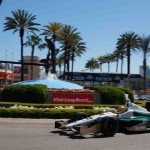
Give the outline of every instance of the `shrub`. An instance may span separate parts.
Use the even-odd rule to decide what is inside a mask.
[[[83,109],[79,110],[81,109],[76,110],[78,109],[68,109],[70,110],[66,109],[26,109],[4,108],[0,108],[0,117],[4,117],[19,118],[42,118],[59,119],[70,118],[77,112],[83,112],[90,116],[90,115],[99,114],[102,112],[99,110]]]
[[[126,99],[125,98],[125,92],[119,88],[107,86],[89,86],[84,88],[89,88],[89,89],[98,91],[101,95],[101,100],[102,104],[125,104]]]
[[[44,85],[13,85],[9,86],[6,86],[3,90],[1,94],[2,96],[2,101],[11,102],[15,102],[32,103],[44,103],[46,100],[46,91],[47,87]]]
[[[134,100],[133,93],[129,88],[117,87],[119,89],[123,91],[124,93],[129,95],[129,99],[133,102]]]

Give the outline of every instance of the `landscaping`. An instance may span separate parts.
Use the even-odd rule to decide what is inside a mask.
[[[0,117],[34,118],[70,118],[70,116],[77,112],[83,112],[89,115],[98,114],[104,112],[110,111],[112,112],[116,112],[124,110],[124,107],[126,99],[125,98],[125,94],[128,94],[131,100],[133,101],[133,96],[132,92],[128,89],[115,87],[106,87],[96,86],[86,87],[83,89],[79,90],[71,89],[72,90],[66,89],[47,89],[47,87],[43,85],[15,85],[11,86],[8,86],[4,88],[1,92],[0,113]],[[67,104],[63,103],[57,104],[49,103],[53,101],[48,99],[54,99],[53,94],[56,93],[63,94],[65,95],[70,94],[75,95],[76,93],[79,97],[79,94],[83,95],[87,94],[90,94],[95,95],[96,93],[95,100],[93,97],[93,103],[89,104],[90,103],[81,103],[83,104],[74,103]]]
[[[99,114],[103,112],[117,112],[124,111],[125,107],[125,94],[128,94],[130,99],[135,103],[144,107],[145,107],[147,101],[143,100],[134,100],[133,97],[133,93],[129,89],[117,87],[94,86],[85,87],[85,88],[80,90],[70,89],[72,90],[66,89],[47,89],[47,87],[43,85],[14,85],[12,86],[8,86],[4,88],[1,92],[0,109],[0,117],[24,118],[49,118],[53,119],[70,118],[74,113],[79,112],[83,112],[89,115]],[[73,97],[72,95],[84,95],[88,94],[97,95],[93,97],[93,103],[67,103],[56,103],[58,104],[52,103],[54,98],[53,95],[57,93],[64,95],[70,94]]]

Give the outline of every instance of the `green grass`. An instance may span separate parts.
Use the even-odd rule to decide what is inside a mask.
[[[134,103],[143,107],[145,107],[147,101],[148,102],[147,100],[134,100]]]

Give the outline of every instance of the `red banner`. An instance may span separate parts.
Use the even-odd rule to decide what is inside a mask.
[[[52,96],[52,104],[93,104],[94,102],[94,98],[93,94],[81,93],[53,93]]]

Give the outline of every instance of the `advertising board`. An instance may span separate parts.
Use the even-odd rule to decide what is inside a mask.
[[[93,104],[94,102],[94,98],[93,94],[89,93],[53,93],[52,96],[52,104]]]

